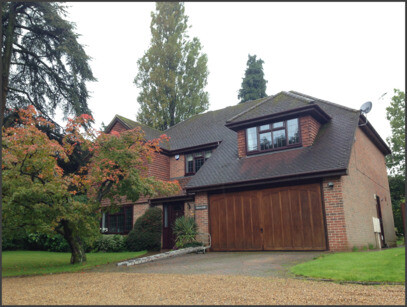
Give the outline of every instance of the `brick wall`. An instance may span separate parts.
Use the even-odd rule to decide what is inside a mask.
[[[239,158],[245,157],[246,155],[246,140],[245,133],[246,129],[245,131],[244,129],[237,132],[237,138],[238,150],[238,154]]]
[[[142,216],[149,207],[149,204],[147,203],[143,203],[141,204],[135,204],[133,207],[133,225],[140,216]]]
[[[163,180],[169,180],[170,178],[170,161],[169,157],[163,154],[156,152],[155,152],[153,156],[153,159],[151,163],[148,168],[148,175]]]
[[[324,178],[322,185],[324,206],[325,208],[325,215],[327,228],[328,242],[330,251],[339,251],[348,250],[349,248],[347,240],[347,232],[345,220],[345,215],[343,198],[342,189],[342,180],[339,176],[334,178]],[[328,182],[332,182],[334,185],[332,188],[328,187]]]
[[[181,177],[185,176],[185,156],[183,155],[179,155],[179,159],[177,160],[176,161],[175,156],[171,156],[169,159],[169,168],[170,178],[174,178]]]
[[[114,131],[119,132],[119,133],[124,131],[128,129],[127,128],[119,122],[117,121],[113,126],[111,130],[111,132]]]
[[[199,232],[205,233],[209,233],[208,218],[208,214],[209,204],[208,197],[207,193],[203,192],[202,192],[195,194],[195,205],[207,205],[207,209],[201,210],[195,210],[195,219],[198,226]]]
[[[301,133],[302,145],[304,147],[312,146],[312,145],[321,125],[318,121],[316,121],[313,117],[308,115],[308,116],[301,117],[299,120]]]
[[[364,133],[359,127],[355,135],[355,141],[353,145],[348,168],[349,176],[343,176],[343,185],[345,216],[349,247],[355,246],[359,247],[371,244],[376,245],[376,240],[373,229],[372,217],[377,217],[375,194],[381,198],[381,206],[384,231],[386,243],[390,246],[395,246],[396,240],[392,208],[389,187],[384,155],[377,148]]]

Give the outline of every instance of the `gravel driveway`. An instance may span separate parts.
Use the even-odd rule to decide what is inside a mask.
[[[193,254],[130,267],[118,267],[114,265],[103,266],[84,273],[74,273],[29,277],[17,277],[3,278],[2,283],[3,304],[10,305],[137,305],[224,304],[252,305],[256,304],[271,305],[275,304],[348,305],[403,305],[405,298],[405,286],[370,286],[301,280],[290,278],[287,270],[293,264],[311,259],[321,253],[255,252],[253,253],[211,253],[200,255]]]
[[[93,273],[77,273],[18,278],[4,278],[2,287],[3,305],[16,305],[20,304],[35,305],[140,305],[151,304],[155,305],[170,304],[174,305],[195,304],[235,304],[244,305],[261,304],[265,305],[282,304],[293,304],[354,305],[358,304],[369,305],[402,305],[404,301],[404,286],[366,286],[349,284],[343,285],[327,282],[306,281],[287,278],[225,275],[202,275],[119,273]]]

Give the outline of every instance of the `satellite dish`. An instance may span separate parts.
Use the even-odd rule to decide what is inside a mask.
[[[360,108],[360,111],[365,114],[369,113],[371,111],[372,107],[372,102],[368,101],[369,102],[365,102]]]

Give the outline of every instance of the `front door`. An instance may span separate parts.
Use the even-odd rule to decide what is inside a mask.
[[[184,206],[183,202],[179,203],[163,204],[163,249],[172,249],[175,245],[175,236],[172,230],[176,219],[184,215]]]

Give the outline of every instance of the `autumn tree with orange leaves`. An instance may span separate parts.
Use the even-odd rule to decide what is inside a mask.
[[[99,232],[100,207],[102,199],[109,199],[113,207],[118,204],[123,195],[134,202],[142,195],[148,196],[169,195],[177,192],[180,188],[178,183],[162,181],[146,175],[148,164],[152,162],[154,153],[160,150],[159,144],[168,138],[164,135],[154,140],[146,141],[143,132],[137,128],[120,133],[110,134],[82,128],[92,119],[86,114],[69,120],[61,140],[54,140],[45,132],[53,129],[53,124],[41,116],[32,105],[27,108],[18,110],[19,117],[13,126],[3,130],[3,141],[2,145],[3,157],[2,163],[3,179],[3,232],[5,236],[21,227],[30,232],[39,231],[45,233],[56,232],[62,235],[71,247],[71,264],[87,261],[83,246],[84,239],[93,238]],[[81,152],[81,163],[68,166],[75,152]]]

